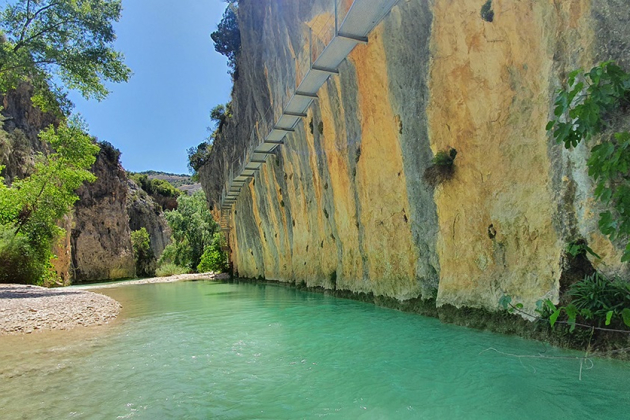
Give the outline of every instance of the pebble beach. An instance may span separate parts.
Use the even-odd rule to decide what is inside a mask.
[[[67,330],[80,326],[94,326],[106,324],[114,320],[123,308],[117,301],[107,296],[89,291],[88,289],[96,290],[102,288],[154,283],[164,283],[178,281],[227,278],[227,275],[216,275],[212,273],[192,274],[136,280],[120,283],[97,285],[87,285],[80,288],[56,288],[52,289],[29,285],[5,284],[0,284],[0,335],[31,334],[39,331],[52,330]]]

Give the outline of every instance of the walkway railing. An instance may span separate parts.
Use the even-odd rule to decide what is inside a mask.
[[[276,106],[270,105],[260,117],[251,131],[247,146],[237,161],[232,163],[221,195],[221,226],[223,230],[229,230],[229,211],[238,198],[243,187],[247,185],[264,164],[267,158],[278,147],[283,144],[287,133],[293,132],[300,119],[306,117],[306,113],[321,87],[331,75],[338,74],[338,67],[347,57],[358,43],[367,43],[367,36],[399,0],[330,0],[330,14],[321,21],[316,21],[304,31],[306,35],[305,46],[295,57],[295,87],[285,89],[287,93]]]

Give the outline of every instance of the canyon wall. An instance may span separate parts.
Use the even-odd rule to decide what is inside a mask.
[[[558,300],[562,284],[577,263],[564,253],[568,243],[583,240],[604,258],[591,263],[606,273],[628,272],[628,266],[620,263],[621,248],[600,235],[596,224],[600,210],[593,198],[593,186],[586,170],[587,149],[582,145],[570,152],[555,144],[545,130],[556,92],[569,71],[613,59],[630,71],[630,9],[623,0],[492,1],[493,18],[481,17],[483,1],[463,0],[428,1],[400,0],[369,35],[368,44],[358,45],[322,87],[307,114],[250,183],[244,187],[230,213],[229,239],[233,268],[238,275],[368,293],[402,300],[436,298],[436,304],[495,309],[505,293],[531,311],[539,299]],[[276,112],[296,83],[296,67],[310,27],[317,31],[333,12],[332,0],[241,0],[238,7],[243,50],[233,93],[234,116],[216,141],[209,161],[200,171],[202,184],[217,218],[221,191],[230,173],[249,145],[251,128],[270,105]],[[432,186],[422,177],[437,152],[457,149],[452,178]]]
[[[79,198],[75,205],[74,214],[74,224],[71,232],[72,262],[73,267],[72,280],[78,283],[97,280],[110,280],[135,277],[135,265],[130,234],[129,220],[127,212],[127,199],[128,191],[126,174],[118,160],[118,156],[109,154],[102,148],[91,171],[96,175],[97,180],[80,188],[78,192]]]
[[[60,222],[66,233],[52,252],[58,257],[51,262],[64,284],[135,277],[135,265],[130,236],[130,231],[145,227],[149,233],[154,254],[159,257],[170,238],[170,232],[161,207],[150,197],[138,191],[138,187],[129,180],[119,161],[119,152],[109,144],[101,149],[91,170],[97,177],[96,182],[82,186],[77,192],[80,198],[76,203],[73,211]],[[0,97],[2,108],[2,125],[0,129],[0,165],[6,166],[2,173],[7,182],[27,176],[32,172],[36,153],[48,153],[50,148],[38,138],[39,132],[51,125],[58,125],[60,117],[52,113],[43,112],[32,104],[33,88],[24,82],[18,89]]]

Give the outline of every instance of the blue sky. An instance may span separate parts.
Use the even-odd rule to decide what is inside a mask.
[[[209,112],[215,105],[229,101],[231,85],[225,57],[215,52],[210,36],[220,20],[226,4],[220,0],[123,0],[123,15],[116,27],[117,38],[116,49],[125,54],[125,62],[135,73],[128,83],[107,85],[112,92],[103,102],[85,101],[78,93],[72,93],[70,97],[76,105],[74,111],[81,114],[89,125],[90,134],[110,142],[122,151],[121,161],[126,170],[137,172],[151,169],[175,173],[188,173],[186,149],[199,144],[207,135],[206,127],[210,125]]]

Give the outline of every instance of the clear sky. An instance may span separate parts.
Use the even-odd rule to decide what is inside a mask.
[[[206,127],[210,125],[209,112],[215,105],[228,102],[231,88],[225,57],[215,52],[210,35],[216,28],[226,6],[221,0],[123,0],[122,20],[115,26],[117,35],[116,49],[125,54],[125,62],[135,73],[127,84],[109,84],[111,94],[101,103],[94,100],[86,101],[76,92],[70,96],[76,106],[74,111],[81,114],[89,125],[90,134],[109,142],[122,151],[121,161],[126,170],[135,171],[155,170],[176,173],[188,173],[186,149],[199,144],[207,135]]]

